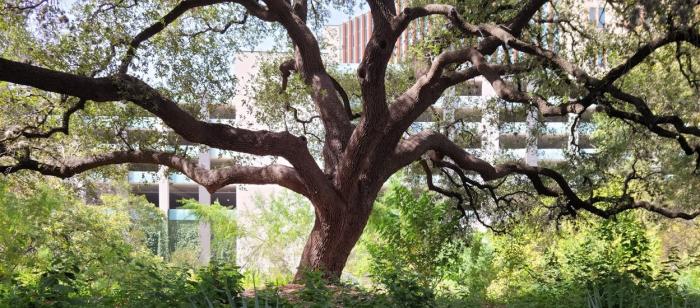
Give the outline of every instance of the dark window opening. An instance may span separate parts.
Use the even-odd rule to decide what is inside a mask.
[[[220,205],[233,208],[236,206],[236,193],[234,192],[217,192],[212,195],[212,202],[218,202]]]

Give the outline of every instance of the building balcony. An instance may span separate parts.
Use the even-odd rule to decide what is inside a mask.
[[[537,156],[540,161],[558,162],[566,160],[566,150],[562,149],[537,149]],[[519,148],[517,149],[502,149],[501,151],[504,156],[512,157],[514,159],[524,159],[526,155],[526,148]],[[587,154],[594,154],[597,150],[590,148],[582,149],[583,152]]]
[[[128,171],[128,182],[131,184],[147,184],[158,183],[159,179],[157,172],[151,171]]]
[[[128,182],[131,184],[154,184],[159,182],[160,178],[157,171],[128,171]],[[170,183],[175,184],[197,184],[183,174],[178,172],[179,173],[171,173],[168,177]]]
[[[168,209],[168,221],[197,221],[198,219],[193,209]],[[226,210],[228,217],[235,217],[235,210]]]

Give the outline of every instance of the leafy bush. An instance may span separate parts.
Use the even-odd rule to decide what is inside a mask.
[[[0,307],[52,306],[65,307],[167,307],[176,306],[214,307],[221,306],[250,307],[262,306],[293,307],[474,307],[486,305],[504,305],[510,307],[666,307],[699,306],[700,271],[695,246],[685,241],[661,241],[665,238],[694,237],[698,230],[694,224],[668,228],[633,213],[620,216],[615,220],[601,220],[583,216],[574,222],[563,222],[557,230],[525,223],[505,234],[472,231],[468,233],[459,225],[449,204],[429,194],[416,195],[394,180],[377,205],[359,249],[367,248],[369,269],[375,284],[367,288],[346,284],[328,286],[319,273],[307,272],[303,284],[290,293],[288,286],[267,286],[247,296],[242,295],[245,278],[234,264],[224,259],[199,268],[174,264],[153,253],[164,250],[164,218],[161,212],[142,198],[109,196],[103,198],[103,205],[85,205],[59,186],[43,183],[30,193],[17,194],[10,184],[0,183]],[[284,229],[283,220],[306,214],[300,207],[270,218],[264,230],[276,231],[286,240],[303,241],[301,229]],[[224,209],[214,206],[201,209],[194,206],[212,225],[213,231],[236,233],[237,227]],[[279,199],[272,210],[286,203]],[[230,242],[235,238],[219,237]]]
[[[647,307],[700,304],[697,295],[683,290],[678,283],[679,276],[690,264],[671,257],[664,260],[659,252],[660,245],[654,240],[655,236],[643,222],[632,214],[620,216],[615,220],[603,220],[581,221],[577,224],[565,223],[559,233],[522,227],[508,235],[495,237],[496,257],[492,266],[498,270],[498,277],[490,287],[492,299],[516,307],[534,307],[560,305],[587,307]]]
[[[696,289],[698,265],[691,246],[685,253],[676,252],[663,245],[675,245],[661,242],[662,225],[631,213],[621,215],[611,221],[583,216],[576,221],[562,222],[556,230],[549,225],[522,224],[503,234],[462,230],[454,219],[455,211],[448,204],[427,193],[417,195],[393,180],[378,203],[362,240],[370,252],[370,269],[374,282],[383,288],[374,297],[387,296],[387,305],[425,307],[465,307],[489,304],[522,307],[570,306],[575,307],[635,307],[700,305]],[[680,231],[697,233],[697,226],[691,225]]]
[[[268,196],[256,196],[254,210],[238,212],[238,219],[253,222],[248,225],[250,229],[243,228],[242,247],[238,252],[245,267],[248,282],[246,287],[259,286],[267,283],[284,284],[291,282],[297,265],[298,259],[302,252],[304,245],[313,223],[314,216],[312,206],[300,195],[286,192]]]
[[[0,182],[0,271],[0,307],[56,306],[103,307],[167,307],[185,305],[208,306],[229,303],[240,298],[242,276],[234,266],[217,263],[198,269],[178,267],[165,262],[163,258],[153,254],[151,233],[162,231],[164,218],[160,211],[142,198],[113,196],[103,199],[104,206],[85,205],[57,186],[40,185],[34,193],[21,196],[14,194],[7,183]]]
[[[242,232],[231,210],[217,202],[210,205],[203,205],[192,199],[186,199],[181,201],[184,209],[192,209],[199,220],[196,225],[203,221],[210,225],[212,237],[211,248],[212,260],[223,262],[236,263],[236,241]],[[198,237],[198,227],[193,231],[194,235]]]
[[[303,301],[310,303],[310,307],[330,307],[332,295],[326,285],[327,282],[324,280],[321,272],[309,271],[304,272],[304,287],[299,292],[299,298]]]
[[[441,201],[431,193],[422,193],[418,197],[398,180],[393,180],[384,194],[376,204],[370,220],[366,237],[372,238],[367,244],[371,259],[370,272],[375,281],[383,286],[395,303],[403,305],[422,307],[433,302],[435,298],[434,288],[443,281],[456,265],[467,238],[466,233],[460,226],[458,217],[449,202]]]
[[[241,296],[243,291],[242,282],[243,276],[237,267],[217,262],[212,262],[209,266],[198,269],[194,275],[190,275],[188,282],[195,292],[187,297],[189,303],[196,307],[211,307],[227,305],[228,306],[235,306],[238,301],[242,305],[243,300]]]

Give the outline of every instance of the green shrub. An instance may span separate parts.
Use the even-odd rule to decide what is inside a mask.
[[[188,282],[191,286],[194,293],[188,296],[188,300],[194,307],[217,307],[225,305],[230,306],[234,306],[237,302],[242,304],[242,300],[241,296],[243,291],[242,282],[243,276],[237,267],[217,262],[213,262],[208,266],[200,268],[189,277]]]
[[[331,303],[332,295],[326,284],[327,282],[323,277],[321,272],[311,271],[306,271],[304,274],[304,281],[303,279],[304,287],[299,292],[299,298],[304,302],[308,303],[309,307],[331,307]]]
[[[54,306],[59,307],[148,307],[201,306],[226,304],[240,298],[242,276],[235,266],[217,263],[197,269],[173,266],[154,253],[150,234],[162,231],[165,219],[158,209],[141,198],[129,197],[107,197],[101,206],[85,205],[60,188],[41,185],[31,194],[20,196],[13,193],[6,183],[0,182],[0,271],[0,307]]]
[[[465,232],[460,227],[457,213],[452,209],[450,204],[429,193],[424,193],[417,196],[398,181],[392,181],[388,189],[376,204],[367,232],[373,233],[372,241],[368,243],[371,258],[370,273],[375,277],[379,279],[386,274],[394,276],[400,273],[415,273],[415,278],[409,278],[424,287],[434,287],[441,281],[454,265],[462,251],[467,238]]]

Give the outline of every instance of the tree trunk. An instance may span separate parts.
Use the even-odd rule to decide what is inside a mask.
[[[319,271],[323,273],[324,278],[333,281],[339,280],[343,269],[352,250],[363,232],[369,218],[370,211],[359,206],[350,210],[342,210],[324,215],[316,211],[316,217],[313,228],[305,245],[303,253],[294,280],[299,281],[303,280],[305,271]]]

